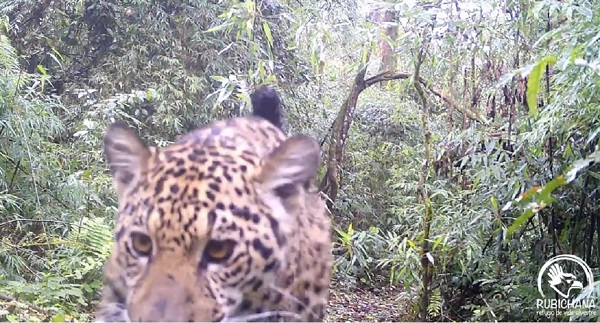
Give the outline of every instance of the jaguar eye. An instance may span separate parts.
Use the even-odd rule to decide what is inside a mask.
[[[211,240],[207,245],[205,251],[205,256],[207,261],[212,262],[222,262],[228,259],[232,255],[235,245],[235,241],[231,240],[224,240],[220,241],[216,240]]]
[[[146,234],[139,232],[132,232],[130,236],[131,240],[131,245],[134,251],[138,256],[147,257],[151,255],[152,251],[152,241],[150,237]]]

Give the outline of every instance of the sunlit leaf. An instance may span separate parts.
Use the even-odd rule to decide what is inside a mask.
[[[39,73],[42,73],[42,75],[47,75],[46,69],[41,65],[37,65],[37,69],[41,72]]]
[[[565,183],[569,183],[573,181],[576,177],[579,172],[583,169],[590,167],[595,160],[593,158],[589,158],[587,159],[579,160],[577,161],[573,164],[571,169],[567,172],[566,177],[564,180]]]
[[[427,258],[432,265],[435,265],[435,261],[433,255],[429,252],[427,252],[426,255]]]
[[[222,76],[216,75],[211,75],[210,78],[218,82],[222,83],[226,83],[228,80],[229,79]]]

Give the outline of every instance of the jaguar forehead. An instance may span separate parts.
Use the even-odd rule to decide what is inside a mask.
[[[175,246],[183,247],[187,249],[191,248],[200,238],[208,237],[214,222],[213,218],[209,215],[214,211],[203,211],[195,205],[176,205],[168,204],[163,207],[168,208],[174,217],[165,217],[160,205],[156,208],[159,212],[153,212],[149,214],[148,223],[148,231],[155,239],[158,249],[171,248]]]
[[[175,245],[188,247],[199,238],[208,237],[220,213],[239,213],[234,206],[236,200],[253,200],[253,192],[249,180],[260,162],[260,158],[252,151],[240,145],[227,150],[208,144],[202,145],[187,142],[182,144],[177,144],[159,151],[148,177],[149,186],[147,191],[152,195],[152,202],[147,216],[147,223],[150,233],[157,238],[160,246],[171,247]]]

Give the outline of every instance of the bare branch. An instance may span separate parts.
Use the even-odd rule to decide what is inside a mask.
[[[435,89],[433,85],[429,83],[423,78],[419,76],[419,81],[423,86],[450,106],[451,108],[456,110],[462,113],[472,120],[477,121],[486,125],[490,125],[490,121],[485,117],[462,107],[456,106],[453,99],[448,95],[439,90]],[[380,82],[392,80],[404,79],[412,77],[413,73],[386,71],[369,78],[365,80],[365,86],[368,87]]]

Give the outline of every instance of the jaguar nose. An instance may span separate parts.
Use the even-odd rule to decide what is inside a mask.
[[[148,306],[133,307],[130,312],[131,312],[132,319],[142,322],[191,322],[196,321],[194,312],[189,301],[185,299],[190,299],[189,294],[187,297],[185,292],[181,294],[181,290],[171,290],[168,292],[156,290],[152,292],[161,294],[155,294],[148,298],[145,302]]]
[[[217,317],[214,313],[218,307],[215,300],[207,297],[201,293],[193,286],[186,286],[181,283],[173,281],[166,281],[160,284],[155,284],[145,290],[141,290],[133,297],[128,310],[131,320],[145,322],[208,322],[213,321]]]

